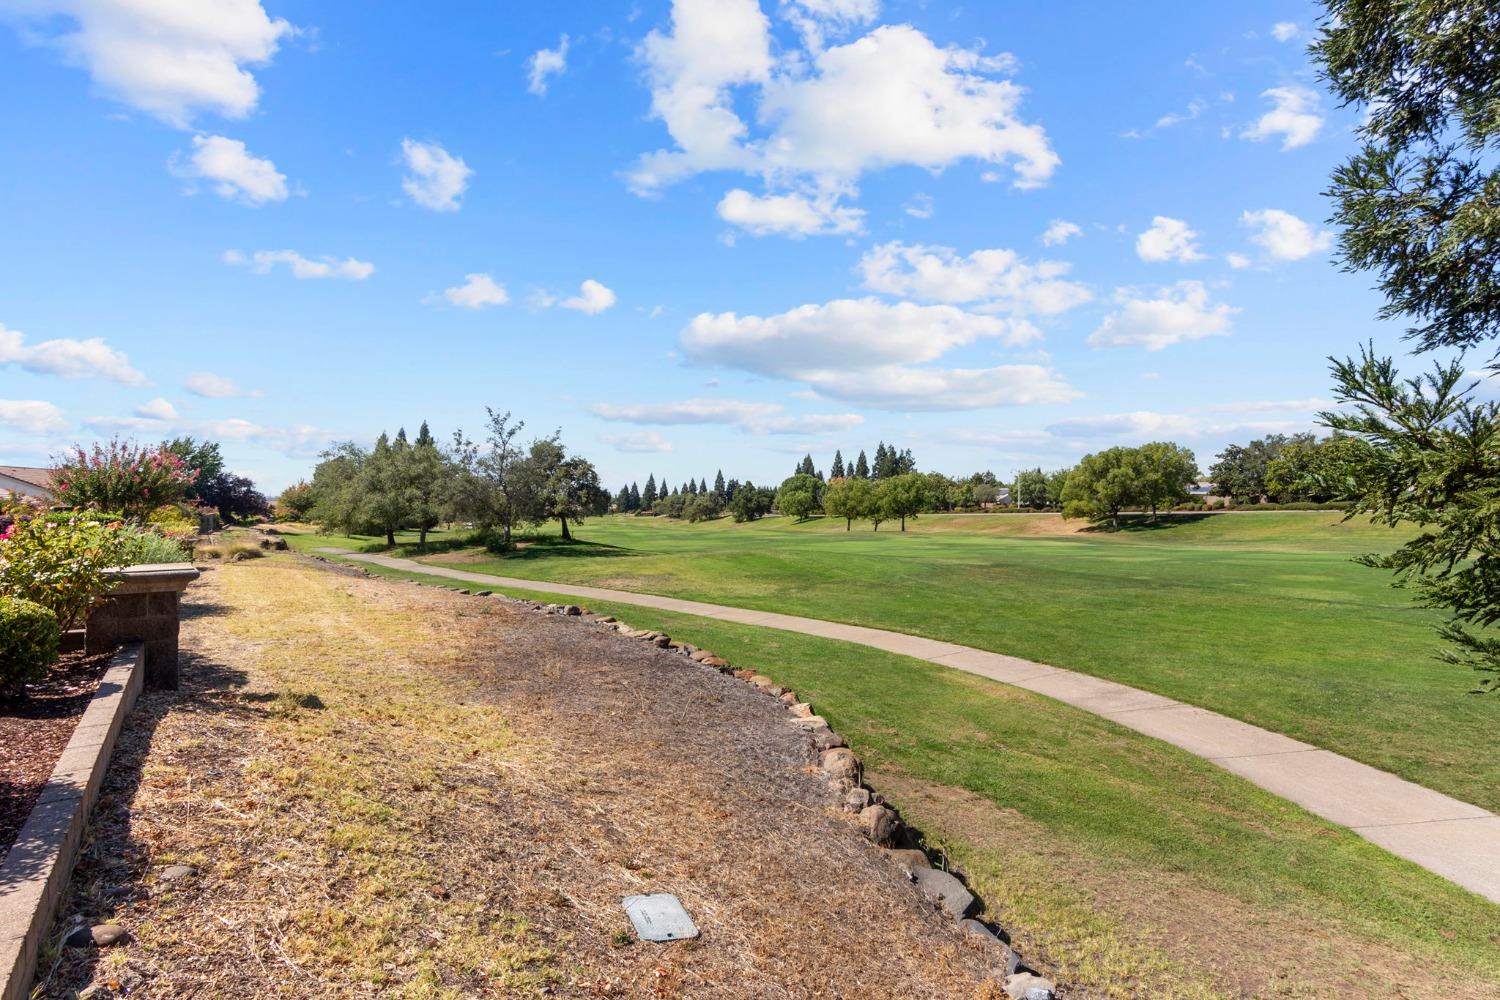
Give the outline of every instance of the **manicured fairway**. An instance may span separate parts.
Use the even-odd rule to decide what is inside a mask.
[[[595,603],[593,608],[701,645],[796,688],[854,744],[874,784],[897,802],[907,819],[964,865],[995,916],[1018,934],[1025,950],[1089,996],[1190,998],[1430,995],[1478,999],[1500,990],[1500,909],[1187,753],[1050,700],[932,664],[836,641],[646,609]],[[461,583],[369,566],[372,573],[457,588]],[[554,600],[541,589],[516,595]]]
[[[626,517],[602,518],[579,529],[580,544],[566,545],[545,538],[506,558],[463,549],[427,557],[477,571],[662,594],[889,628],[1017,655],[1102,676],[1213,709],[1347,755],[1487,808],[1500,809],[1500,699],[1469,696],[1466,672],[1434,661],[1433,615],[1411,608],[1408,593],[1390,588],[1388,576],[1352,563],[1354,553],[1390,548],[1400,540],[1391,532],[1320,513],[1256,513],[1171,521],[1163,528],[1107,534],[1079,533],[1053,516],[923,516],[906,534],[822,520],[795,525],[777,518],[746,526],[723,521],[700,525]],[[349,544],[348,539],[300,538],[301,545]],[[379,547],[365,538],[350,547]]]

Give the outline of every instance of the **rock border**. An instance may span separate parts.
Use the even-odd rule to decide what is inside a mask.
[[[147,657],[144,643],[134,642],[123,646],[107,667],[72,736],[0,868],[0,973],[4,973],[0,1000],[20,1000],[30,995],[40,949],[72,872],[84,830],[103,781],[116,740],[143,687]]]
[[[968,887],[961,867],[950,865],[946,854],[929,852],[918,833],[903,823],[898,811],[865,782],[861,762],[840,735],[795,692],[754,671],[735,668],[727,659],[656,630],[634,628],[610,615],[594,615],[586,607],[535,602],[482,591],[473,595],[496,599],[541,613],[575,618],[685,658],[689,662],[735,678],[782,702],[788,713],[788,723],[805,733],[818,755],[820,775],[842,794],[841,808],[908,878],[922,895],[990,954],[996,977],[1011,1000],[1054,1000],[1057,986],[1024,961],[1012,945],[1009,933],[999,924],[973,916],[983,910],[983,903]]]

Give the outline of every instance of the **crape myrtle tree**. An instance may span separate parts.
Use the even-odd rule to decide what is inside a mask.
[[[1322,414],[1325,424],[1364,442],[1324,476],[1338,494],[1353,501],[1348,515],[1420,526],[1417,536],[1390,555],[1363,558],[1416,588],[1421,604],[1446,611],[1444,658],[1482,672],[1479,689],[1500,692],[1500,638],[1492,628],[1500,619],[1500,405],[1476,399],[1463,352],[1477,349],[1488,355],[1477,364],[1500,369],[1493,342],[1500,333],[1500,20],[1494,0],[1325,0],[1323,31],[1313,50],[1326,80],[1345,102],[1363,110],[1359,151],[1333,173],[1331,188],[1341,261],[1348,269],[1372,272],[1387,300],[1381,315],[1405,320],[1416,351],[1458,352],[1417,377],[1403,377],[1395,363],[1367,346],[1355,357],[1331,360],[1337,401],[1352,409]]]

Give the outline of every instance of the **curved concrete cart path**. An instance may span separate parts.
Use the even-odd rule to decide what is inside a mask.
[[[1500,904],[1500,816],[1342,756],[1232,718],[1114,682],[1002,654],[885,630],[647,594],[476,573],[400,558],[325,547],[317,551],[393,569],[494,587],[517,588],[653,608],[742,624],[768,627],[855,643],[944,665],[1039,693],[1179,747],[1239,775],[1333,823],[1349,827],[1368,840]]]

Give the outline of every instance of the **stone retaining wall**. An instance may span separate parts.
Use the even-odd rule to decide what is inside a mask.
[[[140,565],[114,571],[117,582],[89,615],[85,628],[86,648],[89,653],[106,651],[127,642],[144,642],[149,655],[147,681],[152,687],[175,689],[179,684],[178,658],[180,594],[200,573],[190,563]]]

